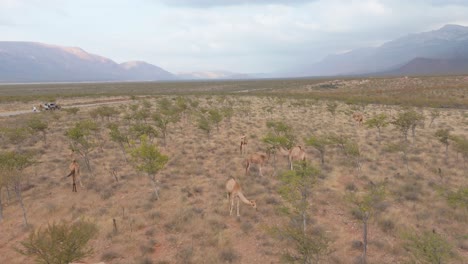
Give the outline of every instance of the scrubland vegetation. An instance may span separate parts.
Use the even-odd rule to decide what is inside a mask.
[[[116,100],[117,104],[88,107],[66,108],[61,111],[35,113],[1,118],[0,134],[0,263],[30,263],[54,256],[55,260],[41,263],[66,263],[73,261],[118,263],[468,263],[468,81],[463,77],[443,77],[336,80],[286,80],[145,84],[89,84],[21,86],[16,91],[6,86],[0,109],[30,107],[35,93],[72,105],[79,103]],[[257,211],[241,202],[240,217],[230,216],[225,184],[231,176],[239,182],[246,197],[256,201]],[[245,159],[258,151],[270,156],[261,176],[257,167],[253,166],[245,173]],[[81,166],[80,176],[84,185],[74,194],[68,166],[76,158]],[[299,145],[306,151],[306,162],[296,162],[291,171],[285,151]],[[240,154],[239,146],[242,135],[247,137],[246,154]],[[364,121],[361,125],[351,118],[355,112],[363,113]]]

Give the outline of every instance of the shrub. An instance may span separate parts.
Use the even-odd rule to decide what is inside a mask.
[[[30,233],[29,237],[25,241],[21,242],[23,249],[17,249],[18,252],[26,256],[33,257],[35,258],[37,263],[52,264],[68,264],[68,263],[80,260],[92,254],[93,250],[91,247],[87,247],[87,243],[95,236],[98,230],[96,225],[90,222],[84,221],[80,221],[72,224],[67,222],[49,224],[45,229],[40,228]]]

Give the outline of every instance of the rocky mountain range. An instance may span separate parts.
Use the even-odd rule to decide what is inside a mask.
[[[411,34],[385,43],[379,47],[363,48],[358,49],[342,54],[330,55],[321,61],[307,67],[296,75],[307,76],[364,75],[410,74],[451,74],[453,69],[453,74],[468,73],[468,67],[466,67],[468,60],[468,27],[456,25],[447,25],[439,29],[423,33]]]
[[[321,76],[360,75],[426,75],[449,74],[468,74],[468,27],[456,25],[447,25],[437,30],[409,35],[385,43],[379,47],[361,48],[342,54],[330,55],[321,61],[286,74],[277,73],[273,74],[246,74],[223,71],[210,71],[173,74],[157,66],[141,61],[126,62],[119,64],[110,59],[89,53],[80,48],[68,47],[31,42],[0,41],[0,83],[37,82],[134,81],[188,80],[193,79],[203,80],[216,79],[243,79],[289,77]]]
[[[159,67],[143,62],[136,61],[119,64],[107,58],[89,53],[79,48],[58,46],[32,42],[0,42],[0,82],[71,82],[94,81],[143,81],[166,80],[172,80],[177,78],[173,74]]]

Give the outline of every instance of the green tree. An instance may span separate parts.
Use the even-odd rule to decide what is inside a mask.
[[[127,136],[120,130],[119,126],[115,123],[110,123],[108,126],[109,131],[109,135],[112,141],[117,143],[119,146],[123,154],[125,161],[129,162],[128,161],[126,155],[125,149],[125,145],[129,145],[129,141]]]
[[[362,263],[367,263],[367,256],[368,234],[368,223],[371,216],[375,213],[378,208],[377,206],[385,197],[386,188],[383,183],[376,184],[370,183],[367,190],[361,193],[348,193],[347,196],[348,200],[354,205],[353,213],[356,218],[362,222],[363,226],[363,244]]]
[[[415,134],[415,129],[419,123],[420,123],[424,120],[424,116],[421,114],[413,110],[408,110],[403,112],[398,113],[397,117],[391,122],[402,134],[404,138],[405,142],[408,142],[408,134],[410,129],[411,129],[413,133],[413,138]]]
[[[466,171],[467,165],[466,167],[466,162],[468,159],[468,139],[465,138],[465,137],[457,135],[454,135],[449,138],[453,141],[454,141],[454,147],[457,152],[457,153],[461,154],[463,159],[463,165]],[[458,154],[457,155],[457,160],[458,158]]]
[[[167,156],[160,153],[157,147],[149,142],[147,135],[142,135],[140,141],[140,145],[131,150],[131,155],[133,163],[136,169],[141,172],[146,173],[151,181],[156,199],[160,200],[159,199],[159,188],[157,184],[156,175],[161,169],[163,169],[168,160]]]
[[[338,104],[334,101],[330,102],[328,102],[327,105],[327,111],[328,111],[332,114],[333,118],[333,120],[335,123],[336,111],[338,107]]]
[[[92,255],[93,251],[92,247],[87,246],[88,242],[94,237],[96,236],[98,229],[96,225],[90,222],[80,220],[80,221],[73,223],[64,222],[57,224],[56,223],[50,224],[44,229],[40,228],[30,233],[28,238],[21,243],[22,248],[18,248],[16,249],[19,253],[29,257],[35,258],[36,263],[45,264],[66,264],[81,260],[86,257]]]
[[[21,186],[24,177],[23,170],[33,164],[33,161],[31,155],[25,154],[20,154],[16,152],[0,152],[0,176],[2,179],[3,184],[12,184],[17,198],[19,202],[22,209],[23,215],[23,223],[26,228],[28,226],[27,215],[22,196],[22,190]]]
[[[158,106],[159,104],[158,111],[152,115],[152,118],[160,132],[163,140],[163,144],[166,145],[167,141],[167,136],[169,129],[169,125],[172,123],[176,123],[180,120],[182,109],[177,106],[173,105],[168,99],[165,98],[158,102]],[[185,107],[186,104],[179,103],[183,105],[179,107]]]
[[[212,124],[208,118],[205,115],[201,114],[198,120],[198,122],[197,127],[207,134],[208,138],[209,138],[212,130]]]
[[[114,117],[119,114],[119,113],[117,109],[113,107],[104,105],[105,106],[100,106],[93,111],[96,111],[96,115],[100,117],[103,121],[105,120],[110,121],[111,118]]]
[[[290,150],[295,145],[296,139],[294,135],[291,127],[282,121],[267,121],[266,124],[269,130],[266,136],[262,137],[262,141],[268,145],[268,152],[273,155],[275,171],[276,171],[276,153],[282,149]]]
[[[435,135],[439,141],[440,142],[445,146],[445,162],[447,162],[448,156],[448,149],[449,145],[450,131],[447,129],[440,129],[435,132]]]
[[[0,128],[0,136],[7,142],[15,146],[15,148],[19,151],[21,148],[25,140],[30,136],[30,132],[28,128],[26,127],[11,127],[13,128],[7,127],[2,127],[4,128]]]
[[[301,160],[293,170],[284,172],[280,177],[281,185],[279,192],[284,201],[283,206],[281,211],[285,213],[291,220],[286,226],[274,229],[273,231],[282,237],[288,239],[292,244],[295,250],[286,253],[282,259],[291,263],[317,263],[328,253],[329,239],[323,234],[312,232],[308,229],[308,225],[310,206],[310,200],[313,190],[317,183],[321,171]]]
[[[48,123],[36,117],[29,120],[28,120],[27,124],[30,129],[34,132],[38,133],[42,133],[44,144],[46,144],[47,140],[47,136],[46,138],[48,127]]]
[[[158,136],[158,132],[152,125],[138,122],[130,127],[130,132],[134,139],[139,139],[142,135],[146,135],[151,142],[153,142],[154,138]]]
[[[365,125],[369,128],[377,128],[378,132],[378,139],[379,145],[381,142],[381,129],[385,127],[389,124],[387,115],[383,113],[381,113],[369,119],[365,122]]]
[[[219,131],[219,125],[221,122],[223,118],[223,116],[221,112],[217,109],[210,109],[208,112],[209,119],[212,124],[216,125],[217,131]]]
[[[452,247],[442,236],[438,234],[434,231],[414,232],[409,232],[403,233],[403,237],[406,241],[405,247],[411,252],[412,258],[416,261],[424,261],[424,263],[429,263],[440,264],[444,263],[452,257]]]
[[[92,173],[92,168],[89,155],[95,148],[97,146],[95,138],[93,136],[93,132],[98,132],[98,126],[94,121],[90,120],[84,120],[78,122],[71,128],[66,131],[65,134],[70,140],[71,149],[76,152],[82,156],[89,171]]]
[[[431,127],[436,118],[439,118],[440,116],[440,111],[437,109],[435,109],[431,111],[430,114],[430,122],[429,127]]]
[[[331,143],[328,137],[321,135],[313,135],[306,139],[306,145],[314,147],[319,152],[321,160],[321,164],[323,165],[325,164],[325,160],[326,146],[331,144]]]

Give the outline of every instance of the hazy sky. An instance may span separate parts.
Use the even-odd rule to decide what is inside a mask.
[[[379,45],[386,41],[412,33],[433,30],[450,23],[468,26],[468,0],[303,0],[109,0],[0,0],[0,40],[34,41],[52,44],[80,47],[89,52],[111,58],[117,62],[132,60],[145,60],[175,73],[179,72],[213,70],[227,70],[236,72],[253,73],[281,71],[320,60],[328,54],[344,52],[359,47]]]

